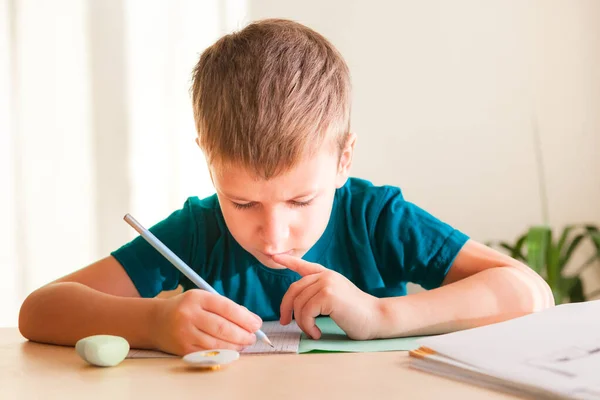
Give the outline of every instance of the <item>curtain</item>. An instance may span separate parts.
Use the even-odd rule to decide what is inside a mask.
[[[121,219],[125,213],[131,213],[147,228],[180,207],[188,196],[207,196],[214,192],[201,151],[197,148],[189,90],[192,70],[201,52],[223,34],[247,23],[245,0],[192,0],[158,1],[128,0],[0,0],[0,237],[0,326],[16,326],[19,307],[26,296],[38,287],[101,258],[137,234]]]

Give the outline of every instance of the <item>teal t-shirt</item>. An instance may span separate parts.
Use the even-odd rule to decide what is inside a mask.
[[[411,203],[405,200],[399,188],[390,186],[376,186],[365,180],[350,178],[344,186],[336,191],[329,223],[322,236],[303,258],[320,264],[345,276],[363,291],[378,297],[402,296],[406,294],[406,282],[413,282],[427,289],[439,287],[454,259],[469,237]],[[275,270],[263,265],[235,241],[225,223],[217,197],[214,195],[204,199],[189,197],[182,208],[150,228],[151,232],[220,293],[257,314],[264,320],[279,319],[280,303],[289,286],[301,276],[288,269]],[[194,284],[142,238],[138,237],[112,253],[125,269],[142,297],[153,297],[164,290],[174,290],[180,283],[184,290],[195,288]]]

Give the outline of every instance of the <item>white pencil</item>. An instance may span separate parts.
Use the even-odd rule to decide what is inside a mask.
[[[209,292],[220,295],[220,294],[193,270],[149,231],[145,228],[129,214],[126,214],[123,219],[131,226],[152,246],[178,269],[189,279],[200,288]],[[258,330],[255,334],[257,338],[274,348],[273,344],[262,330]]]

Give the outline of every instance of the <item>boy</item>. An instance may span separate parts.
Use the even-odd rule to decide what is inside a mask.
[[[357,137],[350,131],[350,77],[345,61],[327,40],[307,27],[286,20],[263,20],[220,39],[203,53],[194,71],[192,97],[198,144],[205,155],[217,194],[205,199],[189,198],[182,207],[150,230],[226,298],[196,289],[184,276],[140,237],[114,251],[110,256],[33,292],[22,305],[19,322],[21,333],[30,340],[66,345],[93,334],[112,334],[125,337],[134,348],[154,348],[180,355],[206,348],[242,348],[252,344],[263,320],[277,320],[287,325],[293,317],[308,336],[320,338],[314,317],[327,314],[353,339],[364,339],[433,334],[474,327],[530,313],[554,305],[551,292],[543,280],[524,265],[474,241],[405,200],[397,187],[377,187],[361,179],[348,178]],[[185,292],[169,299],[155,297],[160,291],[174,289],[181,284]],[[416,282],[430,290],[406,296],[405,283]]]

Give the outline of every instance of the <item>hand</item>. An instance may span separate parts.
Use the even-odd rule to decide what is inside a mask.
[[[196,351],[216,348],[241,350],[245,347],[253,344],[256,340],[254,333],[262,326],[262,319],[248,310],[225,297],[199,289],[192,289],[171,298],[162,300],[158,304],[153,323],[155,341],[158,349],[177,355],[184,355]]]
[[[292,321],[292,312],[299,327],[310,337],[316,339],[321,338],[321,332],[315,323],[315,318],[321,315],[329,315],[343,331],[352,339],[360,340],[371,339],[376,336],[376,324],[381,320],[377,317],[378,299],[360,290],[351,282],[340,274],[315,263],[311,263],[296,257],[288,255],[275,255],[272,260],[300,274],[302,278],[291,285],[282,300],[280,311],[281,315],[280,324],[287,325]]]

